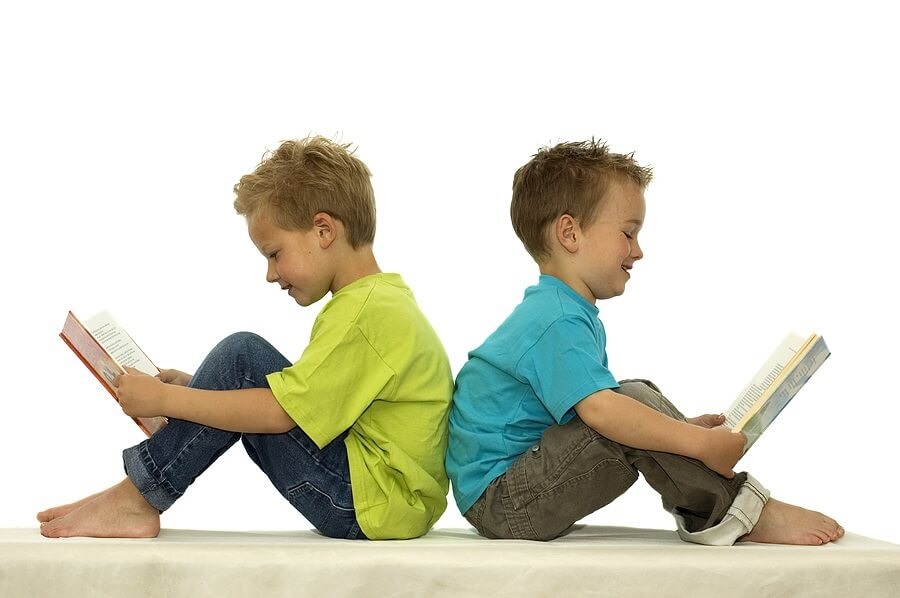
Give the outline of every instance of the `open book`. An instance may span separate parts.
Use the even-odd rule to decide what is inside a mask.
[[[726,419],[725,425],[735,431],[743,432],[747,437],[745,452],[752,446],[763,432],[804,385],[831,353],[821,335],[813,334],[805,339],[795,334],[789,334],[725,413]]]
[[[150,375],[157,375],[159,370],[108,312],[104,311],[82,322],[73,313],[69,311],[60,336],[114,398],[118,400],[112,382],[119,375],[125,373],[124,366],[131,367]],[[135,417],[134,422],[149,436],[164,426],[168,421],[163,417],[146,418]]]

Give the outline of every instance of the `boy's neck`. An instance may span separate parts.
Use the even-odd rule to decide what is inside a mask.
[[[555,277],[561,281],[574,291],[583,297],[586,301],[592,305],[596,304],[597,300],[591,293],[589,288],[576,276],[572,273],[570,268],[560,260],[551,258],[544,262],[539,264],[539,270],[541,274]]]
[[[372,246],[367,245],[356,249],[347,246],[341,253],[331,287],[331,292],[335,293],[346,286],[366,276],[382,273],[375,258]]]

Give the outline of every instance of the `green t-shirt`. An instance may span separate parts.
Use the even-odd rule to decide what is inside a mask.
[[[364,277],[340,289],[320,312],[312,328],[310,341],[299,360],[292,366],[268,376],[270,387],[282,407],[321,449],[349,428],[346,439],[355,511],[362,531],[371,539],[408,538],[424,535],[445,511],[449,484],[443,464],[447,440],[447,418],[453,387],[452,375],[447,355],[437,335],[418,307],[411,291],[398,274],[379,274]]]

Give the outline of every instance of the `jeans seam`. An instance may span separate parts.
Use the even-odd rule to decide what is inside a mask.
[[[156,482],[156,486],[164,489],[174,501],[183,496],[184,492],[180,491],[169,481],[170,473],[173,469],[177,471],[178,466],[186,459],[192,447],[200,441],[207,431],[207,427],[202,427],[198,431],[190,440],[186,442],[176,455],[172,458],[168,464],[161,468],[156,464],[145,445],[143,445],[141,452],[143,462],[147,468],[150,475]]]
[[[337,480],[340,484],[350,485],[350,482],[344,479],[343,471],[336,470],[316,457],[316,454],[307,447],[304,443],[297,440],[294,436],[289,433],[288,435],[293,442],[295,443],[299,450],[302,450],[308,457],[316,462],[322,471],[324,471]],[[343,442],[342,437],[339,437],[331,442]]]
[[[619,459],[610,457],[599,461],[587,471],[577,476],[568,479],[564,482],[545,489],[540,492],[535,494],[531,502],[540,498],[545,498],[551,496],[567,489],[571,486],[596,475],[597,471],[609,463],[616,465],[618,470],[629,473],[627,477],[633,483],[638,479],[639,475],[634,472]]]
[[[184,494],[178,491],[169,481],[165,479],[161,469],[157,466],[145,444],[140,447],[139,452],[141,460],[144,465],[146,472],[154,483],[148,488],[140,488],[142,494],[147,494],[155,490],[160,489],[164,490],[169,497],[173,502]]]
[[[311,489],[321,496],[327,498],[331,507],[345,514],[355,513],[355,508],[352,506],[348,508],[335,503],[333,498],[330,494],[309,481],[304,481],[299,484],[287,492],[288,496],[292,498],[296,496],[301,495],[308,489]]]
[[[756,494],[764,504],[768,501],[768,497],[752,483],[749,480],[744,482],[744,487],[746,487]]]
[[[750,518],[743,510],[736,506],[732,505],[728,512],[740,520],[748,530],[753,528]]]

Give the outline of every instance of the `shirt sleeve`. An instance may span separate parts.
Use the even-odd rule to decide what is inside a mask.
[[[274,396],[289,415],[308,436],[321,448],[348,429],[374,401],[389,395],[395,376],[355,323],[325,318],[321,318],[314,327],[310,342],[297,362],[284,370],[270,374],[267,378]]]
[[[606,340],[599,323],[594,327],[581,316],[562,316],[551,324],[530,350],[521,359],[518,368],[520,375],[528,380],[538,398],[558,423],[564,423],[568,418],[568,414],[579,401],[593,393],[605,389],[618,387],[618,383],[608,368],[605,348]]]

